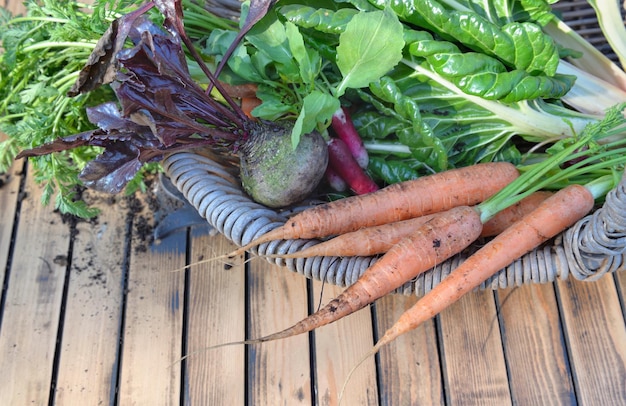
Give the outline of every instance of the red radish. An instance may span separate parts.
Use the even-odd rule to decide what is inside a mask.
[[[325,176],[326,180],[331,188],[335,191],[340,192],[344,192],[349,189],[347,184],[332,167],[328,166],[326,170]]]
[[[378,185],[372,180],[358,164],[343,141],[338,138],[332,138],[327,142],[328,154],[328,164],[348,185],[355,194],[361,195],[373,192],[379,189]]]
[[[338,138],[345,142],[351,154],[361,168],[367,168],[369,160],[368,154],[361,138],[356,130],[348,112],[345,107],[342,107],[333,114],[331,126]]]

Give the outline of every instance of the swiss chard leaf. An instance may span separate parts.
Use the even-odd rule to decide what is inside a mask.
[[[548,76],[544,74],[531,74],[522,69],[509,70],[498,60],[486,54],[471,52],[463,52],[453,43],[434,39],[431,34],[424,31],[413,33],[412,40],[408,48],[411,55],[425,59],[428,64],[428,68],[450,81],[468,94],[491,100],[501,100],[505,102],[514,102],[522,100],[541,98],[550,99],[558,99],[567,93],[573,84],[574,78],[570,76],[560,75]]]
[[[435,82],[425,81],[408,72],[406,68],[398,67],[393,73],[393,77],[383,77],[380,82],[370,85],[370,92],[359,92],[366,104],[375,107],[375,113],[369,109],[355,112],[352,117],[367,145],[371,156],[392,156],[417,159],[425,165],[422,169],[437,170],[448,167],[466,166],[479,162],[506,157],[514,161],[519,158],[519,153],[510,141],[514,133],[509,127],[509,123],[494,118],[492,113],[473,104],[470,100],[452,94],[444,87]]]
[[[389,184],[401,182],[417,178],[421,176],[421,172],[415,168],[423,169],[423,165],[414,159],[395,159],[392,157],[386,157],[374,156],[370,158],[370,162],[368,168],[372,173],[374,177],[381,180],[385,183]]]
[[[494,23],[474,12],[467,10],[450,10],[435,0],[413,0],[402,2],[390,2],[383,0],[368,0],[373,4],[382,9],[388,5],[393,9],[400,19],[407,22],[429,30],[450,41],[458,41],[467,47],[476,51],[497,57],[508,66],[531,73],[543,72],[547,76],[555,75],[559,60],[558,48],[550,37],[542,32],[541,27],[536,24],[528,22],[512,22],[503,26]]]
[[[334,34],[338,35],[345,31],[347,25],[359,11],[351,8],[345,8],[335,11],[327,9],[293,4],[280,7],[279,12],[283,16],[288,20],[301,27],[312,28],[318,31],[329,34]]]
[[[554,1],[538,0],[497,0],[483,1],[461,0],[456,0],[453,2],[446,2],[447,5],[457,10],[469,9],[487,19],[491,22],[501,26],[513,22],[526,22],[530,21],[535,22],[542,26],[551,20],[554,16],[550,4]]]

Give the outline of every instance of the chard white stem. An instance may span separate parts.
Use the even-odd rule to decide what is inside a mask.
[[[491,112],[496,116],[504,118],[516,127],[519,134],[535,137],[539,140],[561,138],[566,138],[581,132],[587,124],[596,120],[590,117],[567,110],[565,117],[553,115],[545,111],[534,108],[533,106],[538,107],[539,102],[527,100],[511,104],[505,104],[501,102],[484,99],[480,97],[467,94],[448,80],[410,60],[403,59],[402,63],[413,69],[418,73],[442,85],[452,92]]]
[[[364,145],[367,150],[373,152],[382,153],[407,154],[411,154],[411,151],[409,147],[405,145],[397,143],[391,143],[373,142],[364,142]]]
[[[577,67],[626,91],[626,73],[618,66],[564,22],[558,19],[554,19],[544,27],[543,30],[565,48],[571,49],[581,53],[580,58],[570,58],[570,62]]]
[[[622,66],[626,66],[626,30],[620,9],[620,2],[615,0],[589,0],[589,4],[594,8],[600,27],[603,32],[605,37],[618,57]]]
[[[562,99],[566,103],[571,106],[582,112],[595,115],[601,118],[606,110],[611,107],[626,100],[626,91],[568,62],[562,60],[557,69],[557,73],[571,75],[575,75],[577,79],[574,85]]]

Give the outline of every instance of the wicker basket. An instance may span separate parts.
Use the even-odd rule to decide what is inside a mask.
[[[482,284],[481,288],[497,289],[529,283],[542,283],[551,282],[558,278],[565,279],[571,274],[574,278],[582,280],[594,280],[609,272],[623,270],[626,257],[626,175],[617,189],[610,191],[604,206],[580,221],[574,226],[548,243],[523,256]],[[285,223],[290,213],[275,211],[252,201],[240,188],[236,169],[232,163],[214,155],[192,152],[183,152],[168,155],[163,162],[164,169],[173,184],[205,220],[220,233],[239,246],[246,244],[262,234]],[[305,259],[266,259],[300,274],[340,286],[351,285],[378,257],[314,257]],[[460,264],[475,248],[471,248],[421,275],[398,289],[397,293],[422,295],[427,292]],[[595,15],[586,2],[557,2],[565,20],[580,32],[584,29],[587,36],[593,36],[598,48],[605,42],[601,32],[593,22]],[[255,254],[261,255],[289,253],[319,242],[315,240],[287,240],[265,243],[252,250]]]

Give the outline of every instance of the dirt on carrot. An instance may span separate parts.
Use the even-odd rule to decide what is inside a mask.
[[[485,280],[520,257],[574,224],[592,210],[595,199],[586,187],[574,184],[563,189],[543,201],[537,208],[494,238],[467,259],[456,269],[401,316],[395,324],[388,330],[367,355],[373,355],[384,345],[392,341],[399,336],[417,327],[442,311],[467,293],[475,289]]]
[[[460,206],[438,214],[418,228],[416,232],[398,243],[368,269],[356,282],[318,311],[285,330],[260,338],[232,344],[252,344],[285,338],[304,333],[338,320],[372,303],[381,297],[392,292],[414,277],[444,261],[467,247],[478,238],[482,229],[480,214],[474,207]]]
[[[283,225],[257,238],[230,255],[235,256],[257,245],[274,240],[305,238],[319,238],[351,232],[359,229],[413,218],[444,211],[454,207],[475,205],[492,196],[520,175],[514,165],[504,162],[476,164],[470,167],[458,168],[412,180],[391,185],[372,193],[342,199],[308,209],[291,218]]]
[[[293,253],[277,255],[268,255],[267,258],[306,258],[316,256],[371,256],[385,253],[401,240],[407,237],[426,222],[433,218],[437,214],[431,214],[415,218],[371,227],[364,228],[337,236]],[[544,200],[551,196],[553,192],[539,191],[528,196],[516,204],[505,209],[498,213],[484,224],[480,237],[490,237],[495,236],[533,210]]]

